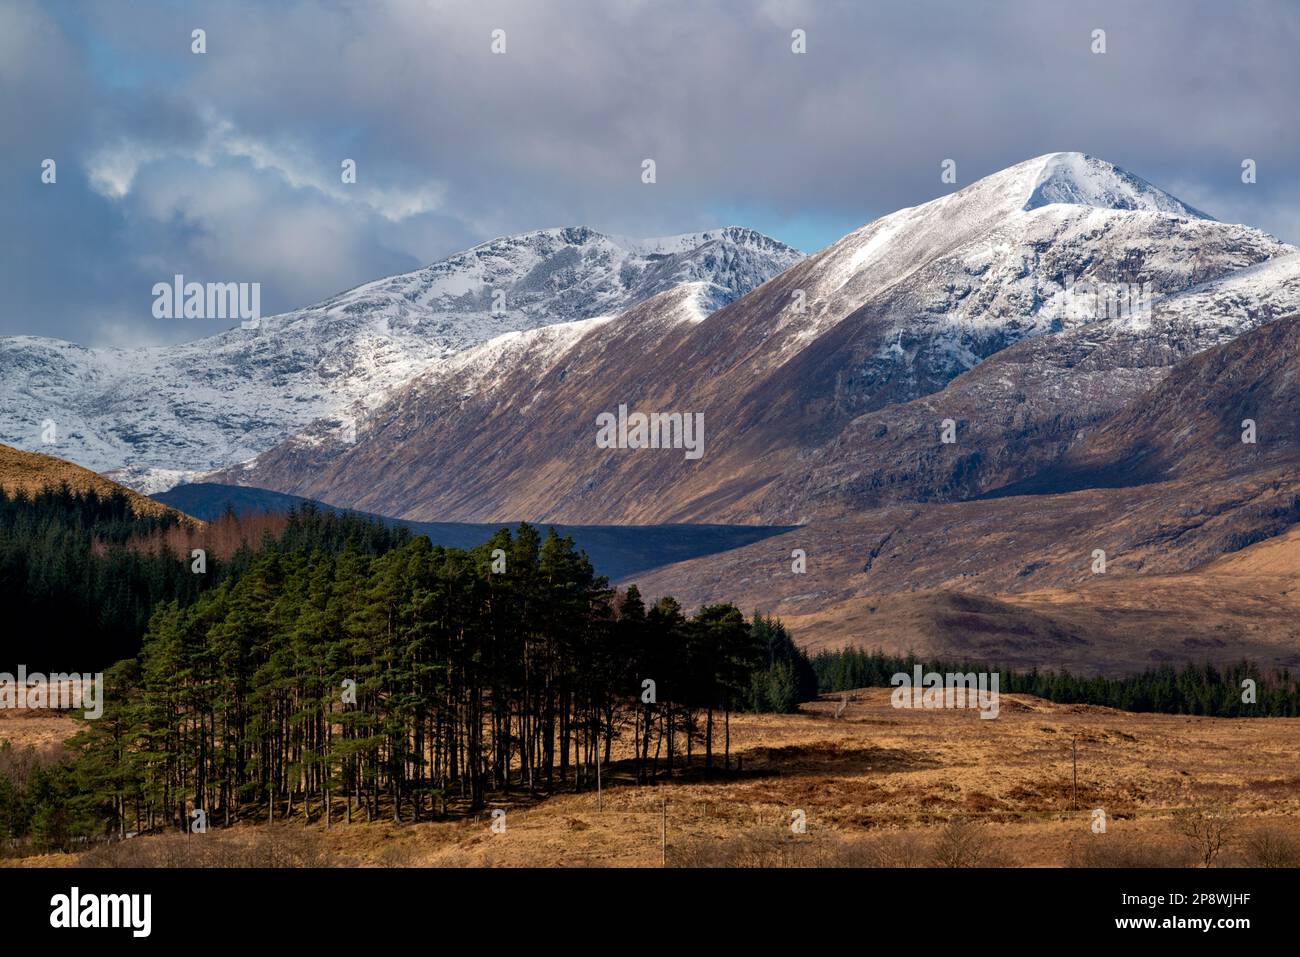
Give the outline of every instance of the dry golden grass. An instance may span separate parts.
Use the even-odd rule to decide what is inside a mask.
[[[1221,719],[1127,713],[1093,706],[1053,704],[1030,696],[1002,695],[1000,717],[982,721],[974,711],[893,709],[886,689],[859,690],[840,721],[834,718],[838,697],[808,704],[799,715],[733,716],[732,755],[742,767],[707,781],[698,765],[672,781],[639,788],[630,783],[625,765],[610,772],[599,809],[595,793],[563,794],[540,800],[517,795],[491,803],[507,810],[505,833],[491,832],[489,810],[472,819],[402,825],[380,821],[324,828],[318,819],[304,828],[316,845],[301,858],[343,866],[659,866],[663,857],[660,830],[665,800],[669,866],[807,865],[956,866],[1188,866],[1196,855],[1180,833],[1180,814],[1199,804],[1231,819],[1233,832],[1216,864],[1300,863],[1300,759],[1295,755],[1300,719]],[[125,841],[120,861],[165,863],[179,852],[159,836]],[[247,859],[265,856],[266,827],[247,823],[222,840],[248,841]],[[0,736],[31,740],[41,719],[0,719]],[[1071,742],[1078,738],[1078,799],[1074,808],[1071,793]],[[1106,811],[1107,832],[1093,834],[1091,810]],[[791,814],[798,809],[806,815],[806,834],[791,833]],[[239,860],[229,844],[213,860]]]
[[[0,443],[0,488],[9,494],[21,491],[30,494],[65,484],[76,493],[92,490],[104,496],[118,490],[126,494],[135,513],[142,516],[160,515],[170,513],[180,515],[189,523],[197,526],[203,523],[89,470],[53,456],[25,451]]]
[[[8,742],[18,751],[32,746],[38,750],[64,742],[76,732],[77,725],[74,719],[67,714],[46,710],[0,710],[0,744]]]

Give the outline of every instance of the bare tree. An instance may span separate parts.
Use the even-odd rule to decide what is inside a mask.
[[[1198,797],[1193,799],[1192,804],[1176,813],[1174,823],[1176,829],[1192,847],[1200,864],[1205,867],[1211,867],[1223,849],[1232,839],[1235,821],[1223,808]]]

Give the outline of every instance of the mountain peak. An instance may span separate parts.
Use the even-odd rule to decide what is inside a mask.
[[[1083,205],[1106,209],[1162,212],[1186,218],[1213,219],[1145,180],[1107,161],[1079,152],[1059,152],[1041,156],[1013,168],[1033,176],[1028,197],[1022,208],[1027,211],[1053,204]]]

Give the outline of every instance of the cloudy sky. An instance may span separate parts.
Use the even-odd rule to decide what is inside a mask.
[[[131,345],[207,335],[230,323],[154,320],[150,287],[180,272],[192,280],[261,282],[264,315],[306,305],[363,281],[412,269],[496,235],[577,223],[632,237],[663,235],[734,223],[754,227],[810,252],[883,213],[941,195],[941,160],[957,161],[958,187],[1022,159],[1057,150],[1083,150],[1125,167],[1222,220],[1246,222],[1300,244],[1300,3],[1278,2],[900,2],[625,0],[221,2],[0,0],[0,229],[4,233],[0,334],[45,334],[96,345]],[[1244,158],[1257,161],[1258,183],[1240,182]],[[644,158],[657,161],[657,183],[640,181]],[[357,183],[342,184],[339,165],[356,160]],[[206,30],[206,54],[191,53],[192,30]],[[45,158],[57,161],[57,183],[40,182]],[[806,54],[790,52],[794,29],[806,31]],[[505,30],[506,53],[492,54],[492,31]],[[1095,29],[1106,30],[1106,53],[1091,52]]]

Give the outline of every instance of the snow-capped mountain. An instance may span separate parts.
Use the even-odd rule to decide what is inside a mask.
[[[234,329],[179,345],[134,350],[86,348],[66,341],[26,336],[0,339],[0,399],[7,413],[0,421],[0,441],[58,455],[147,491],[160,491],[197,474],[247,460],[315,420],[354,406],[376,403],[390,389],[447,358],[504,333],[615,314],[682,283],[699,284],[701,308],[712,312],[802,259],[799,252],[755,231],[736,227],[650,240],[631,240],[577,227],[542,230],[490,241],[414,272],[371,282],[304,309],[260,320],[257,329]],[[47,423],[53,423],[55,442],[47,442]]]
[[[1132,352],[1158,336],[1143,324],[1146,307],[1122,321],[1077,299],[1080,288],[1139,290],[1141,303],[1170,303],[1179,293],[1198,299],[1181,314],[1175,305],[1159,312],[1161,335],[1180,336],[1177,316],[1213,332],[1187,342],[1190,352],[1246,328],[1290,302],[1289,270],[1259,265],[1297,251],[1254,228],[1217,222],[1129,172],[1085,154],[1057,153],[1020,163],[946,196],[878,219],[788,269],[777,278],[696,323],[648,323],[655,301],[582,333],[545,361],[480,376],[494,388],[490,403],[469,384],[457,403],[414,382],[374,409],[356,442],[312,454],[310,469],[300,468],[287,446],[271,451],[236,480],[408,518],[455,520],[535,519],[585,521],[803,521],[820,509],[840,513],[869,503],[876,489],[858,481],[877,453],[887,452],[893,412],[932,395],[1018,342],[1073,348],[1094,328],[1127,336],[1131,348],[1111,353],[1117,376],[1135,387],[1156,362],[1132,362]],[[597,449],[592,441],[594,416],[622,404],[652,410],[704,412],[708,447],[703,459]],[[1029,397],[1050,413],[1053,390],[1081,382],[1063,361],[1064,375],[1025,378],[1042,394]],[[1239,274],[1272,304],[1252,312],[1239,306],[1240,289],[1225,278]],[[816,493],[803,479],[815,467],[837,477]],[[923,421],[927,444],[935,445],[937,422]],[[875,412],[870,431],[850,427]],[[1086,404],[1061,411],[1088,416]],[[1007,402],[1023,401],[1011,386]]]
[[[842,238],[799,266],[800,285],[812,306],[807,317],[788,312],[778,325],[790,328],[780,351],[762,360],[768,365],[783,361],[842,322],[861,326],[870,311],[871,336],[862,341],[855,378],[864,386],[854,391],[873,407],[926,394],[1019,339],[1056,331],[1088,317],[1072,314],[1064,302],[1072,283],[1142,287],[1153,299],[1212,280],[1232,271],[1294,250],[1255,228],[1219,223],[1127,171],[1083,153],[1057,153],[1022,162],[939,199],[889,214]]]

